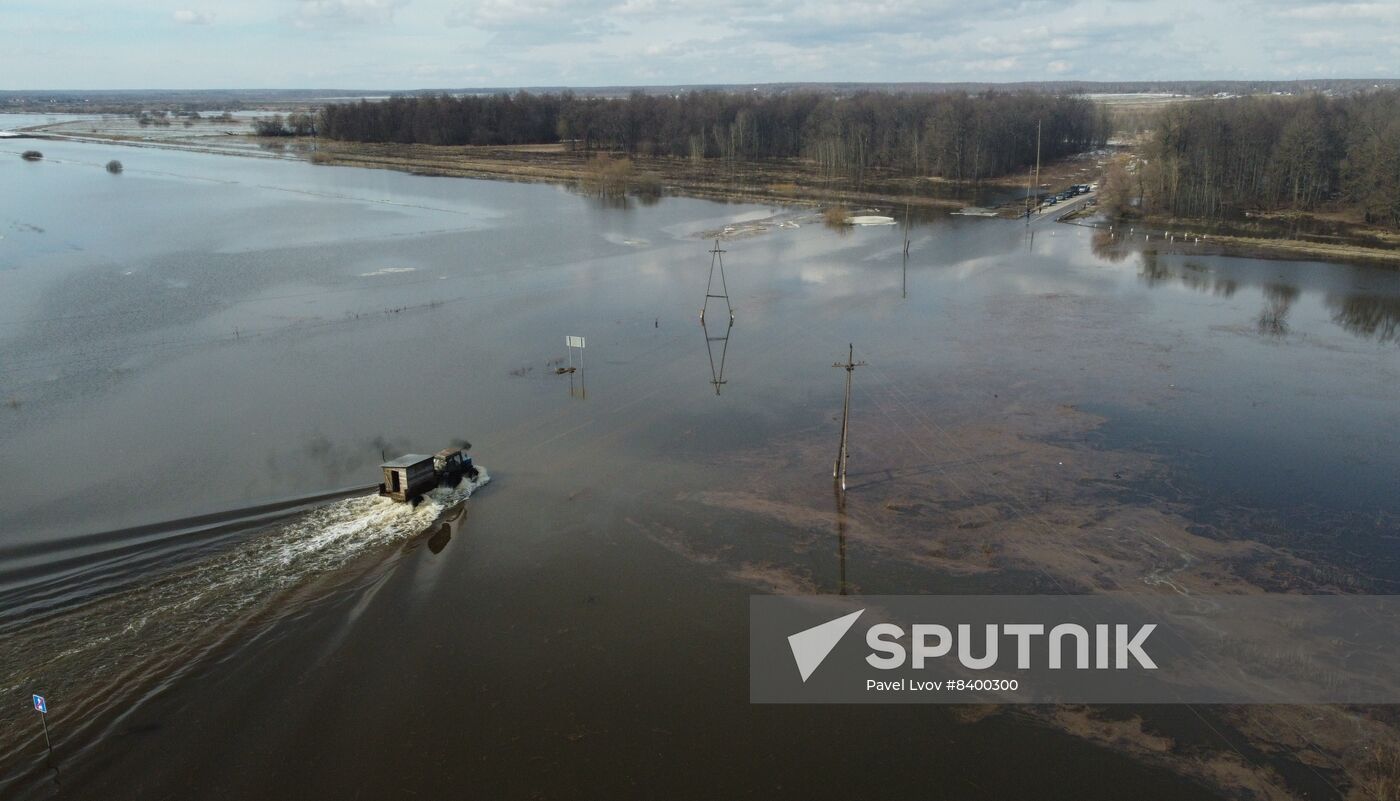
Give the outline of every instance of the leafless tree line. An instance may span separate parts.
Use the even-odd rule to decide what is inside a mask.
[[[578,97],[570,93],[399,97],[383,101],[328,105],[319,113],[318,134],[337,140],[444,145],[509,145],[565,142],[584,151],[602,150],[631,156],[746,161],[798,158],[813,159],[824,171],[847,176],[875,167],[972,182],[1022,169],[1035,161],[1037,120],[1042,127],[1042,158],[1050,160],[1103,145],[1109,122],[1100,108],[1082,98],[1025,92],[943,93],[858,92],[848,95],[813,92],[779,94],[700,91],[667,95],[635,93],[625,98]]]
[[[1215,218],[1231,216],[1245,210],[1308,210],[1351,205],[1358,207],[1368,222],[1400,228],[1400,91],[1389,90],[1334,98],[1322,96],[1243,98],[1173,104],[1160,113],[1145,151],[1140,181],[1147,208],[1180,216]]]

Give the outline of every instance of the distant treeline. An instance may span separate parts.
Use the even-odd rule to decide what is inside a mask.
[[[1400,228],[1400,91],[1389,90],[1334,98],[1321,96],[1250,98],[1179,103],[1166,107],[1155,124],[1140,175],[1140,191],[1149,209],[1181,216],[1216,218],[1231,216],[1243,210],[1309,210],[1337,206],[1359,207],[1368,222]]]
[[[253,121],[254,133],[259,136],[281,137],[288,136],[316,136],[318,117],[310,113],[298,112],[284,116],[276,114],[269,118],[258,118]]]
[[[1103,145],[1108,129],[1107,117],[1093,103],[1079,98],[1029,93],[967,93],[905,94],[862,92],[847,96],[816,93],[764,94],[699,91],[673,95],[632,94],[625,98],[577,97],[569,93],[462,96],[397,97],[382,101],[327,105],[321,112],[317,133],[328,138],[363,142],[446,145],[507,145],[567,142],[578,149],[619,152],[631,155],[748,161],[807,157],[832,172],[852,173],[876,166],[971,182],[1027,168],[1036,158],[1036,124],[1041,121],[1042,158],[1047,161]]]

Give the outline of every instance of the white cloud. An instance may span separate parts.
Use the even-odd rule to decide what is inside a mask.
[[[212,24],[216,15],[211,12],[187,9],[182,9],[174,11],[172,16],[173,20],[178,23],[188,25],[207,25]]]
[[[1332,48],[1342,46],[1347,42],[1349,37],[1341,32],[1333,30],[1305,31],[1295,35],[1295,40],[1300,46],[1308,48]]]
[[[925,81],[1144,80],[1350,76],[1400,77],[1400,0],[1136,0],[703,0],[173,0],[136,4],[162,9],[154,15],[123,13],[109,0],[9,3],[0,0],[0,52],[25,58],[28,88],[299,86],[388,89],[518,86],[863,81]],[[220,48],[175,29],[177,25],[218,24]],[[246,57],[229,61],[229,47]]]
[[[1016,56],[1003,57],[1005,58],[969,62],[969,66],[978,71],[984,71],[989,73],[1002,74],[1017,69],[1020,65],[1020,61]]]
[[[298,6],[292,17],[293,24],[298,28],[307,29],[386,24],[392,22],[398,9],[407,4],[407,0],[298,0]]]
[[[1325,2],[1308,4],[1280,11],[1279,16],[1293,19],[1323,21],[1346,20],[1375,20],[1400,19],[1400,3],[1344,2]]]

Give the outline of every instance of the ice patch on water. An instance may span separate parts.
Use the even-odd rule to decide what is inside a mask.
[[[607,241],[613,244],[622,245],[632,247],[642,247],[649,244],[648,240],[637,238],[628,237],[616,232],[606,232],[600,235]]]
[[[371,277],[394,274],[403,273],[415,272],[418,268],[410,267],[386,267],[377,270],[360,274],[360,277]]]

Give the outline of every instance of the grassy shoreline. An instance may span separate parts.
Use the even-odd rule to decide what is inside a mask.
[[[378,144],[317,140],[312,147],[303,140],[270,140],[249,135],[208,136],[158,139],[114,131],[75,130],[59,124],[30,131],[35,138],[170,149],[252,157],[300,158],[316,164],[396,170],[418,175],[516,181],[588,186],[598,152],[573,151],[562,145],[496,146],[457,146]],[[629,162],[623,181],[626,195],[644,198],[663,190],[671,194],[714,200],[823,206],[827,204],[905,206],[932,209],[959,209],[972,204],[975,188],[960,187],[943,179],[905,175],[891,170],[871,169],[858,179],[823,174],[812,162],[796,159],[755,162],[698,161],[667,157],[624,158],[613,153],[602,156]],[[992,181],[983,183],[981,189],[996,189],[1015,184]]]
[[[795,159],[755,162],[696,161],[666,157],[631,158],[613,189],[615,196],[641,200],[665,194],[729,202],[773,203],[782,205],[911,208],[932,211],[952,211],[976,205],[976,192],[1001,192],[1008,198],[998,205],[1004,216],[1015,216],[1021,209],[1014,195],[1026,186],[1025,176],[1011,175],[988,181],[973,190],[943,179],[909,175],[890,170],[872,169],[858,178],[825,174],[811,162]],[[303,140],[271,141],[248,135],[159,139],[149,139],[117,132],[64,130],[63,123],[31,131],[36,137],[244,156],[306,159],[316,164],[395,170],[418,175],[561,184],[596,192],[596,153],[574,152],[561,144],[505,147],[374,144],[318,140],[312,149]],[[1299,239],[1297,221],[1336,223],[1319,215],[1293,215],[1285,225],[1278,220],[1229,225],[1205,220],[1151,216],[1121,223],[1155,231],[1190,231],[1208,237],[1211,247],[1231,255],[1271,258],[1306,257],[1364,263],[1400,270],[1400,233],[1350,225],[1339,232]],[[1091,153],[1043,167],[1042,187],[1098,180],[1099,175]]]
[[[861,180],[824,176],[810,163],[796,159],[755,162],[696,161],[667,157],[628,157],[603,155],[615,164],[626,163],[620,181],[626,195],[645,197],[663,190],[671,194],[726,201],[763,202],[817,206],[828,204],[910,206],[934,209],[959,209],[971,204],[969,198],[954,196],[958,188],[946,181],[898,175],[890,171],[872,170]],[[312,158],[315,163],[399,170],[424,175],[589,185],[593,179],[599,154],[571,151],[561,146],[475,147],[319,142]]]
[[[480,146],[363,143],[315,138],[257,137],[242,124],[210,117],[181,128],[149,129],[126,119],[69,121],[31,127],[27,132],[35,137],[139,147],[151,147],[254,157],[300,158],[320,164],[397,170],[421,175],[551,183],[579,186],[587,192],[596,181],[599,156],[613,163],[607,182],[613,196],[634,196],[643,201],[662,193],[724,201],[791,204],[817,207],[838,204],[856,208],[877,206],[949,211],[986,205],[1018,207],[1027,187],[1027,174],[1010,174],[969,186],[939,177],[909,174],[906,170],[872,167],[855,174],[826,170],[812,160],[797,158],[746,161],[655,156],[627,157],[621,154],[571,149],[567,144]],[[1103,154],[1085,153],[1045,165],[1042,177],[1048,186],[1088,181],[1099,172],[1094,162]],[[617,170],[617,161],[626,161],[626,168]]]
[[[1344,231],[1329,233],[1299,233],[1286,225],[1234,224],[1208,220],[1153,215],[1120,221],[1116,226],[1131,226],[1140,231],[1150,231],[1160,234],[1175,232],[1178,239],[1200,237],[1200,243],[1234,256],[1269,258],[1317,258],[1333,261],[1358,262],[1389,269],[1400,269],[1400,233],[1364,226],[1352,226]],[[1312,224],[1329,222],[1324,215],[1289,214],[1285,220]]]

